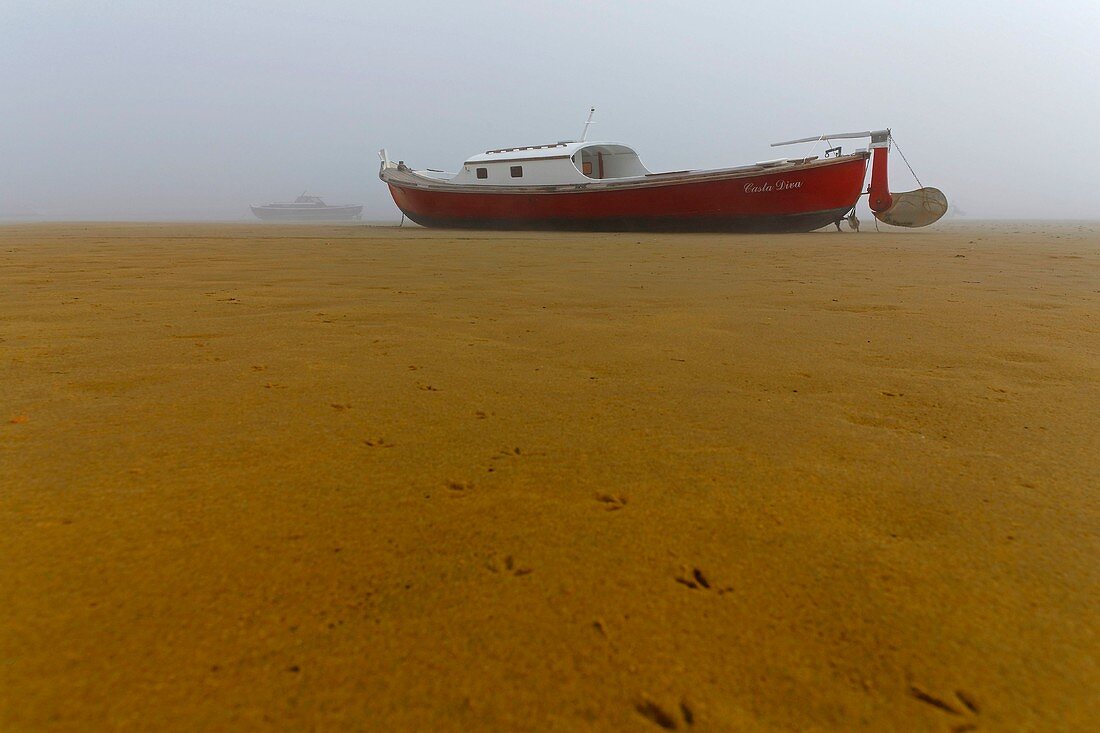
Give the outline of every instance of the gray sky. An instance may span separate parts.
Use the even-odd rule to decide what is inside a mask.
[[[598,107],[590,137],[631,143],[651,170],[734,165],[781,156],[769,142],[827,132],[889,127],[924,184],[940,187],[967,217],[1100,218],[1096,167],[1100,102],[1100,2],[793,2],[490,2],[202,0],[187,2],[3,0],[0,11],[0,217],[248,219],[248,204],[291,199],[306,188],[333,203],[364,203],[365,218],[386,219],[398,214],[376,174],[378,147],[414,166],[455,170],[466,156],[490,148],[578,137],[589,105]],[[891,177],[894,191],[917,187],[896,154]]]

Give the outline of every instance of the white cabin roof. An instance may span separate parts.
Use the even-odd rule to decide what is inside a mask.
[[[464,165],[522,159],[525,160],[564,157],[569,157],[584,148],[593,147],[612,147],[624,149],[620,152],[627,152],[636,153],[633,149],[621,143],[602,141],[588,141],[582,142],[565,141],[556,143],[540,145],[522,146],[486,151],[485,153],[472,156],[465,161]]]

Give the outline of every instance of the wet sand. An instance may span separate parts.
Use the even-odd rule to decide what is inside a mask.
[[[996,224],[907,232],[773,236],[490,234],[378,228],[181,225],[33,225],[0,227],[0,727],[4,730],[170,729],[735,731],[808,730],[1087,730],[1100,716],[1100,224]]]

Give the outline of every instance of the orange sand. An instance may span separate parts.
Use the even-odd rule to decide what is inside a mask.
[[[0,730],[180,729],[657,731],[886,730],[1086,730],[1100,718],[1100,225],[996,225],[922,232],[753,236],[482,234],[372,228],[181,225],[38,225],[0,227]]]

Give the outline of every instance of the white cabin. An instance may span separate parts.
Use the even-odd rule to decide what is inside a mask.
[[[468,159],[450,181],[457,184],[530,186],[539,185],[583,184],[605,179],[619,179],[645,176],[649,173],[634,150],[624,144],[609,142],[560,142],[551,144],[491,150]],[[433,177],[441,177],[438,172],[418,172]]]

